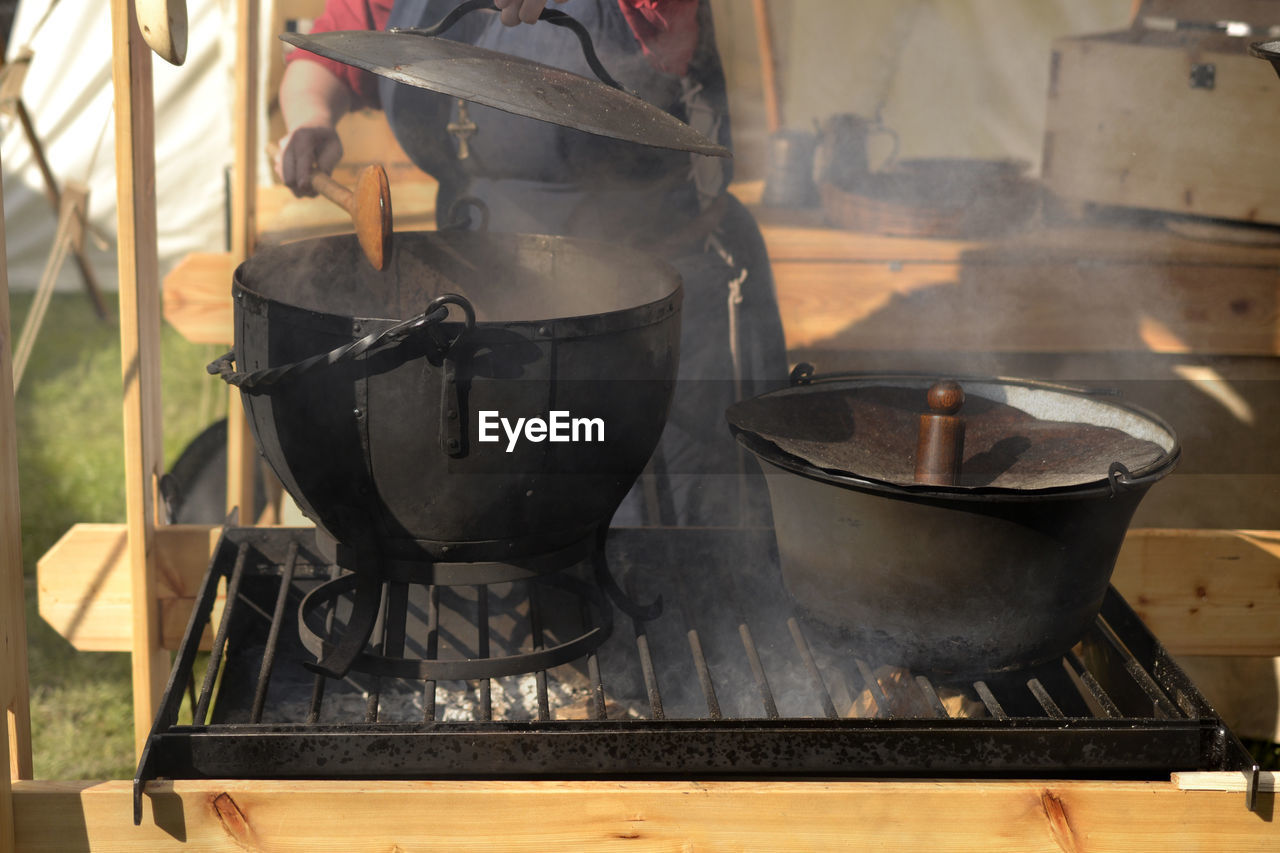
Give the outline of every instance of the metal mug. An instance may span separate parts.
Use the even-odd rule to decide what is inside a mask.
[[[829,183],[839,188],[849,190],[856,189],[858,183],[870,173],[869,143],[875,135],[887,135],[892,141],[891,152],[881,168],[890,165],[897,157],[899,141],[896,133],[878,120],[850,113],[831,115],[819,128],[817,146],[814,153],[813,178],[815,184]]]
[[[817,187],[814,181],[814,157],[818,139],[814,131],[780,130],[771,134],[769,146],[769,170],[767,174],[762,200],[766,206],[793,208],[805,208],[817,206],[819,199]]]

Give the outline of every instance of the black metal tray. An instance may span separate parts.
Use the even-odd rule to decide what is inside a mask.
[[[219,540],[135,778],[135,820],[140,820],[145,783],[153,779],[720,778],[892,777],[1166,779],[1174,771],[1242,771],[1252,809],[1258,766],[1206,700],[1113,588],[1089,634],[1061,662],[964,683],[887,666],[795,611],[778,579],[772,530],[614,529],[607,538],[607,570],[585,568],[578,584],[599,582],[609,595],[586,598],[539,580],[473,588],[421,588],[406,600],[405,653],[444,661],[532,653],[590,629],[600,600],[610,600],[612,633],[604,644],[578,661],[526,676],[438,683],[350,674],[340,681],[313,674],[298,636],[297,607],[306,592],[338,574],[317,555],[311,530],[227,527]],[[232,592],[217,624],[210,624],[221,583]],[[202,635],[214,648],[197,675]]]

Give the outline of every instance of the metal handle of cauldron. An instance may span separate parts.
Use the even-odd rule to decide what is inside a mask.
[[[590,34],[585,26],[576,19],[566,13],[551,9],[543,9],[538,20],[569,29],[578,38],[588,65],[600,81],[621,91],[626,91],[622,85],[607,72],[596,53]],[[436,24],[423,28],[389,28],[388,32],[432,37],[440,35],[452,27],[460,18],[474,11],[499,11],[491,0],[468,0],[450,12]]]
[[[1167,472],[1164,465],[1158,466],[1158,471],[1135,477],[1123,463],[1116,461],[1109,466],[1107,478],[1113,496],[1128,491],[1144,488],[1165,476]]]
[[[446,294],[432,300],[423,313],[324,353],[285,365],[249,372],[235,371],[235,351],[229,352],[207,366],[207,372],[244,391],[269,387],[297,377],[313,370],[351,360],[377,347],[384,345],[397,345],[414,332],[442,323],[449,314],[448,305],[457,305],[464,311],[466,327],[445,348],[446,352],[475,327],[475,314],[473,306],[465,297],[455,294]]]
[[[488,205],[481,199],[475,196],[462,196],[453,201],[449,207],[446,217],[447,224],[441,226],[441,230],[458,231],[470,230],[471,215],[466,212],[471,207],[479,212],[481,217],[479,232],[486,234],[489,230],[491,215]]]

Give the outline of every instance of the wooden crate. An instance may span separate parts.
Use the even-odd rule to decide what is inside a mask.
[[[1141,29],[1056,40],[1052,56],[1042,171],[1046,186],[1069,202],[1138,208],[1259,223],[1280,224],[1280,81],[1269,64],[1246,54],[1249,41],[1258,39],[1192,30],[1167,32]]]

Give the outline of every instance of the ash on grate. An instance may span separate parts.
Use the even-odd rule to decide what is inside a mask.
[[[364,722],[397,723],[429,722],[424,713],[431,695],[435,704],[432,720],[450,722],[469,722],[486,720],[530,721],[539,719],[539,696],[536,676],[531,674],[490,679],[488,683],[487,713],[482,682],[453,681],[436,683],[432,692],[430,685],[395,679],[384,679],[377,686],[357,676],[338,681],[328,681],[316,721],[321,723],[344,724]],[[548,674],[546,695],[550,718],[556,720],[584,720],[594,716],[591,689],[579,679],[563,680]],[[301,691],[290,691],[265,708],[262,717],[262,723],[294,723],[309,719],[312,708],[311,696]],[[605,709],[609,717],[635,718],[639,716],[639,710],[627,704],[609,701]],[[370,719],[376,702],[376,718]]]

